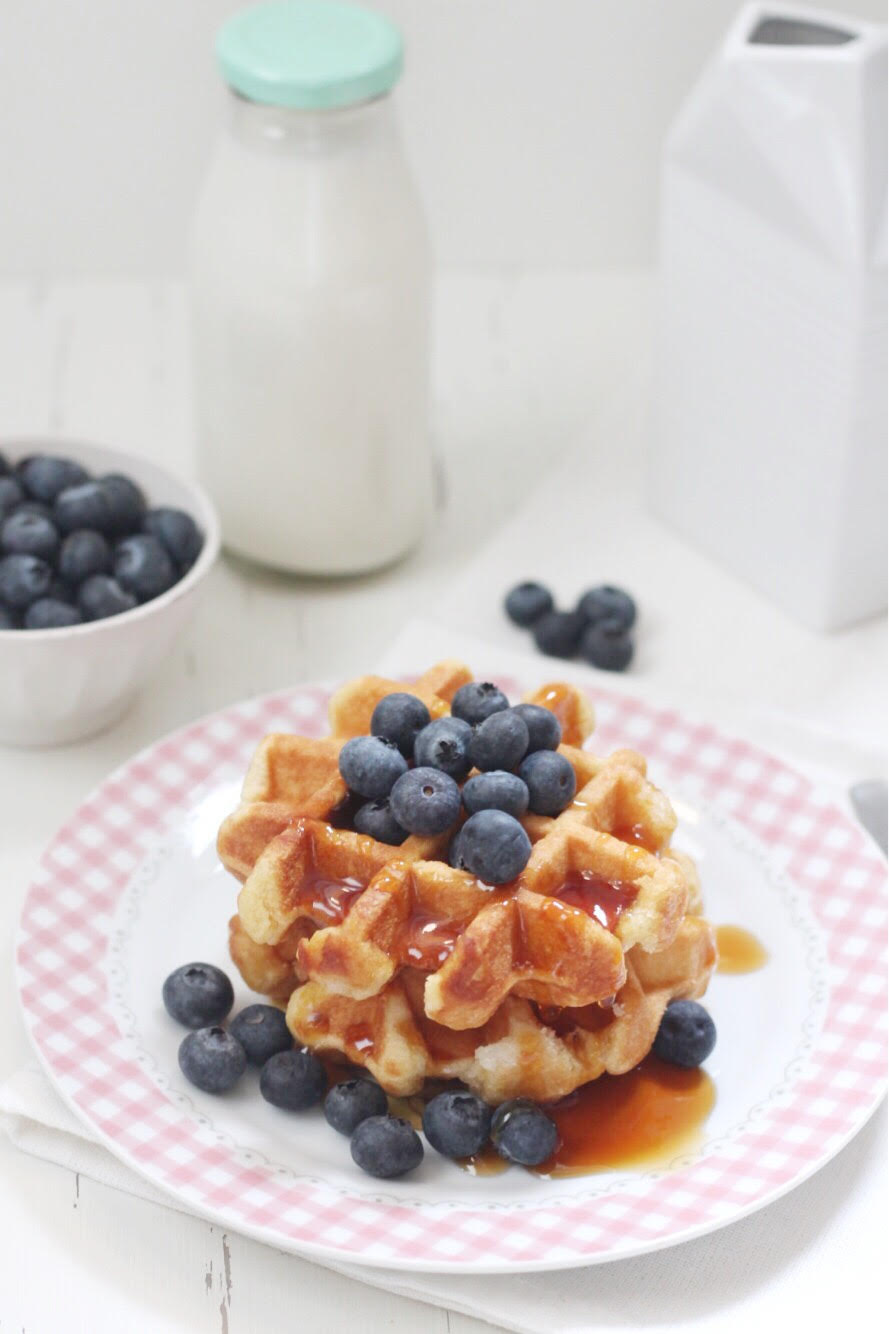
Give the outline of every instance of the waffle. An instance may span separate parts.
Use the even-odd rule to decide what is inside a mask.
[[[312,905],[306,895],[293,896],[294,877],[300,875],[316,880],[344,878],[365,886],[380,867],[391,860],[432,862],[445,854],[449,836],[429,839],[411,836],[398,848],[334,827],[349,815],[348,794],[338,769],[338,753],[347,738],[369,732],[372,712],[381,698],[395,690],[408,690],[423,699],[433,716],[444,716],[455,691],[472,678],[466,665],[448,660],[436,665],[410,687],[375,675],[362,677],[341,687],[330,700],[331,735],[317,740],[279,732],[268,735],[259,745],[244,779],[239,807],[222,823],[217,844],[221,861],[237,878],[250,884],[239,900],[239,915],[229,925],[230,954],[249,987],[277,1001],[285,1001],[293,987],[306,979],[296,957],[296,941],[314,928],[332,925],[328,905]],[[528,699],[545,698],[557,690],[570,735],[582,742],[593,724],[592,708],[575,687],[545,686]],[[594,759],[581,750],[566,748],[581,785],[597,770]],[[530,815],[525,823],[532,841],[541,839],[553,821]]]
[[[397,848],[339,826],[349,819],[347,792],[337,769],[338,752],[347,737],[367,733],[375,703],[394,690],[409,689],[425,701],[433,717],[445,715],[455,690],[471,678],[463,664],[443,662],[410,687],[368,676],[343,687],[330,701],[331,735],[318,741],[276,733],[261,743],[245,779],[241,804],[219,830],[219,856],[243,884],[230,930],[230,953],[248,985],[287,1007],[288,1023],[297,1040],[365,1065],[391,1094],[415,1094],[426,1078],[459,1078],[489,1100],[521,1095],[552,1099],[603,1073],[630,1069],[648,1050],[669,999],[702,994],[715,959],[712,931],[700,917],[700,888],[692,861],[669,848],[676,819],[666,797],[647,780],[644,758],[624,749],[602,758],[580,748],[595,722],[589,704],[579,689],[554,682],[525,697],[558,713],[564,732],[560,750],[574,768],[578,791],[571,805],[556,818],[528,815],[522,821],[533,846],[525,871],[511,885],[491,887],[446,864],[448,834],[434,839],[409,838]]]
[[[247,880],[264,850],[303,817],[334,826],[349,819],[348,792],[338,770],[338,754],[346,739],[369,732],[374,706],[385,696],[400,689],[417,695],[427,706],[433,718],[446,715],[456,689],[472,679],[469,669],[458,661],[442,661],[409,686],[378,676],[364,676],[344,685],[331,697],[329,708],[331,735],[316,739],[285,733],[267,734],[255,752],[244,781],[238,808],[222,823],[216,844],[222,864],[241,881]],[[284,902],[276,921],[263,927],[248,910],[248,927],[237,914],[229,924],[229,952],[249,988],[277,1002],[286,1002],[294,986],[305,979],[296,962],[296,943],[316,925],[330,926],[331,918],[322,911],[316,924],[310,915],[297,917]],[[359,880],[365,869],[365,850],[372,870],[395,857],[404,859],[433,858],[442,853],[447,840],[409,838],[398,849],[350,834],[344,844],[351,847]],[[341,871],[349,876],[343,852],[337,857],[336,839],[325,840],[323,831],[316,830],[316,841],[321,847],[322,877],[326,866],[332,878]],[[260,868],[259,877],[267,886],[270,862],[283,869],[289,864],[278,844]]]
[[[336,824],[348,817],[347,803],[348,793],[338,769],[338,753],[347,739],[369,732],[372,713],[380,699],[396,691],[407,691],[421,698],[433,718],[447,715],[455,690],[472,679],[468,667],[454,660],[436,664],[411,686],[376,676],[364,676],[344,685],[331,697],[329,708],[331,735],[317,739],[285,733],[271,733],[263,739],[254,755],[243,784],[240,805],[222,824],[216,844],[221,861],[238,879],[245,880],[268,843],[302,816]],[[390,854],[409,857],[434,856],[439,845],[436,841],[411,838]]]
[[[477,1029],[456,1031],[429,1019],[424,1010],[425,975],[406,968],[377,995],[365,1000],[351,1000],[312,980],[292,993],[287,1009],[287,1023],[298,1040],[318,1050],[334,1051],[365,1068],[392,1094],[407,1096],[420,1092],[426,1079],[459,1079],[491,1105],[519,1095],[543,1102],[554,1101],[604,1073],[621,1074],[633,1068],[649,1052],[665,1009],[671,999],[699,997],[705,990],[716,959],[713,929],[704,919],[686,915],[670,945],[653,955],[635,946],[626,957],[626,981],[609,1006],[551,1009],[512,995],[485,1025]]]

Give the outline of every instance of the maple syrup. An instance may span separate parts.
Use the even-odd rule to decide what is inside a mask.
[[[372,1028],[367,1024],[357,1023],[345,1029],[344,1040],[346,1046],[361,1054],[365,1058],[373,1054],[375,1045]]]
[[[558,1126],[560,1146],[548,1161],[531,1170],[543,1177],[569,1176],[634,1166],[664,1167],[676,1156],[693,1150],[700,1142],[703,1125],[715,1102],[715,1086],[705,1071],[684,1069],[667,1064],[650,1054],[633,1070],[620,1076],[603,1075],[546,1110]]]
[[[488,1144],[476,1154],[466,1158],[457,1160],[460,1167],[471,1175],[479,1177],[497,1175],[509,1169],[510,1163],[499,1155],[493,1145]]]
[[[326,875],[314,867],[305,871],[300,884],[299,899],[309,910],[309,915],[313,916],[318,924],[333,925],[341,923],[346,916],[354,900],[366,888],[366,884],[353,877],[336,878]]]
[[[559,1035],[564,1035],[578,1028],[591,1032],[597,1032],[608,1026],[614,1018],[613,997],[610,1003],[598,1002],[579,1007],[563,1007],[535,1004],[535,1008],[541,1021]]]
[[[643,824],[637,823],[630,825],[616,826],[611,832],[613,836],[623,842],[641,847],[647,851],[655,854],[658,850],[658,844],[653,840]]]
[[[734,925],[724,925],[716,928],[716,936],[718,955],[717,972],[721,974],[740,974],[753,972],[761,968],[768,962],[769,956],[768,952],[758,939],[744,928]]]
[[[570,872],[565,882],[553,892],[553,897],[570,906],[582,909],[609,931],[613,931],[622,912],[633,903],[637,894],[637,887],[618,881],[610,881],[590,871],[577,870]]]
[[[421,913],[414,913],[401,929],[400,950],[409,966],[428,972],[436,972],[454,950],[458,928],[451,922],[436,919]]]

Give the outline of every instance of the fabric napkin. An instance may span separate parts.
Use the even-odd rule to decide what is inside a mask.
[[[583,1331],[671,1330],[688,1327],[721,1334],[746,1333],[754,1319],[797,1319],[801,1308],[848,1323],[873,1288],[873,1278],[883,1264],[886,1162],[885,1114],[878,1114],[830,1164],[787,1196],[762,1211],[706,1237],[642,1257],[558,1272],[484,1276],[412,1274],[321,1260],[317,1263],[351,1278],[400,1295],[454,1310],[524,1334],[579,1334]],[[120,1190],[181,1211],[183,1207],[130,1170],[98,1143],[63,1103],[35,1062],[0,1085],[0,1121],[16,1147]],[[589,671],[502,650],[432,623],[418,622],[408,627],[378,666],[383,673],[406,674],[445,656],[463,657],[478,675],[508,673],[527,681],[557,677],[591,680]],[[821,735],[820,755],[808,754],[805,768],[842,798],[848,780],[862,776],[862,757],[837,738],[829,748]]]

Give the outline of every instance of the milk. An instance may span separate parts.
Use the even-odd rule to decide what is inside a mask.
[[[428,423],[430,262],[424,218],[399,142],[388,97],[325,111],[269,107],[232,96],[228,126],[219,140],[198,206],[192,241],[192,307],[199,466],[202,479],[219,509],[226,546],[256,561],[309,574],[347,574],[379,567],[399,557],[419,540],[431,514],[432,476]]]

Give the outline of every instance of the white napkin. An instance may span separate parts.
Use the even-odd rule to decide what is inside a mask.
[[[579,1334],[583,1331],[669,1330],[691,1323],[703,1334],[748,1334],[752,1321],[817,1308],[827,1317],[832,1310],[854,1324],[856,1309],[864,1316],[864,1294],[871,1292],[884,1244],[886,1157],[885,1116],[876,1116],[842,1153],[809,1181],[766,1210],[707,1237],[643,1257],[554,1273],[480,1277],[410,1274],[317,1260],[325,1267],[387,1291],[455,1310],[525,1334]],[[162,1194],[93,1140],[35,1065],[17,1072],[0,1089],[0,1120],[16,1147],[129,1193],[181,1211],[181,1203]]]
[[[579,1334],[583,1331],[671,1330],[692,1324],[704,1334],[745,1334],[755,1319],[797,1318],[802,1309],[849,1324],[858,1308],[863,1315],[883,1263],[886,1162],[885,1116],[877,1116],[816,1176],[767,1209],[707,1237],[643,1257],[552,1273],[479,1276],[409,1274],[323,1260],[316,1263],[377,1288],[460,1312],[524,1334]],[[67,1109],[35,1062],[0,1085],[0,1123],[18,1148],[146,1200],[181,1210],[182,1206],[116,1160]],[[414,622],[389,650],[379,670],[403,674],[447,655],[465,658],[480,676],[498,670],[529,681],[557,676],[592,679],[585,669],[504,651],[431,624]],[[840,772],[839,794],[848,774],[861,777],[860,759],[837,742],[835,752],[806,767],[821,779]]]

